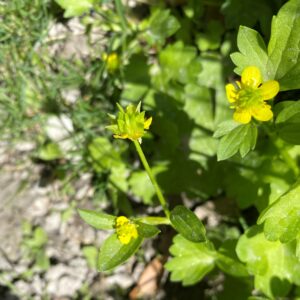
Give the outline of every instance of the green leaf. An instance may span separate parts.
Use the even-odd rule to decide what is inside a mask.
[[[250,277],[246,278],[247,277],[241,277],[241,278],[229,276],[225,276],[224,283],[223,281],[222,287],[222,291],[218,294],[217,299],[220,300],[229,300],[238,299],[249,300],[248,296],[252,293],[253,289],[253,285]],[[268,299],[263,299],[266,300]]]
[[[142,237],[137,237],[136,239],[132,239],[130,243],[125,245],[120,242],[116,234],[112,234],[111,236],[106,239],[101,248],[99,253],[97,266],[99,271],[105,271],[110,270],[123,263],[135,253],[138,249],[143,241]]]
[[[287,142],[292,144],[299,145],[300,145],[300,101],[295,102],[293,101],[284,101],[287,102],[287,103],[279,113],[276,119],[275,123],[277,131],[280,137],[281,138]]]
[[[46,254],[44,249],[39,249],[39,250],[36,254],[35,261],[35,265],[42,270],[46,270],[49,269],[50,265],[50,261],[47,255]]]
[[[186,240],[182,235],[176,235],[173,240],[173,244],[169,250],[174,257],[165,264],[166,269],[171,272],[171,281],[181,281],[184,286],[195,284],[195,283],[200,281],[206,274],[213,270],[215,263],[215,252],[211,243],[210,242],[204,243],[196,243]]]
[[[166,10],[156,9],[151,15],[148,26],[146,35],[148,40],[150,44],[160,43],[164,42],[166,38],[172,35],[180,28],[180,24],[175,17],[170,14],[170,10]]]
[[[249,274],[244,264],[241,263],[238,258],[235,251],[236,246],[237,242],[236,240],[226,240],[223,244],[218,250],[217,255],[216,265],[224,272],[230,275],[238,277],[245,277],[249,276]]]
[[[209,157],[212,157],[216,155],[217,149],[218,141],[211,136],[207,131],[195,126],[195,129],[193,129],[190,135],[189,146],[189,150],[191,151],[190,158],[192,160],[194,160],[198,162],[202,165],[206,165]]]
[[[131,190],[131,192],[135,195],[141,197],[142,201],[146,204],[150,204],[153,202],[152,199],[155,194],[155,191],[153,186],[146,171],[136,171],[131,174],[129,181],[129,183]],[[154,176],[156,176],[162,172],[166,170],[166,166],[160,165],[156,166],[155,165],[152,169]]]
[[[218,161],[227,159],[231,157],[239,151],[243,158],[249,151],[254,149],[255,147],[257,135],[257,129],[254,124],[250,123],[245,125],[240,125],[236,127],[227,134],[222,137],[219,143],[217,153]],[[228,129],[220,130],[218,134],[229,131],[230,126],[229,124]]]
[[[295,254],[295,242],[287,244],[283,244],[278,241],[276,242],[271,242],[266,239],[262,230],[262,227],[257,226],[253,226],[242,235],[238,242],[236,250],[240,260],[246,263],[249,272],[254,275],[255,288],[261,291],[273,299],[276,297],[285,296],[289,291],[291,283],[299,284],[300,272],[300,264]]]
[[[215,138],[219,138],[230,133],[232,130],[241,125],[241,124],[233,120],[226,120],[218,125],[217,129],[214,133],[213,137]]]
[[[171,212],[170,216],[170,220],[174,228],[185,238],[191,241],[196,242],[204,242],[206,241],[206,237],[205,235],[206,231],[204,226],[202,223],[194,213],[190,210],[184,206],[180,205],[174,208]]]
[[[195,82],[196,84],[198,75],[201,70],[201,65],[200,61],[197,57],[197,48],[190,46],[186,46],[180,41],[169,45],[163,50],[159,53],[159,57],[160,71],[159,75],[155,73],[156,78],[153,78],[157,81],[160,80],[164,85],[171,80],[176,80],[183,84]]]
[[[61,158],[63,157],[63,154],[58,144],[54,143],[49,143],[41,147],[38,154],[38,156],[39,158],[46,161],[49,161]]]
[[[244,158],[249,152],[249,151],[254,149],[256,144],[257,136],[257,128],[253,123],[249,123],[251,124],[247,127],[247,132],[241,145],[239,150],[240,152],[241,157]]]
[[[184,89],[185,91],[185,103],[184,110],[188,115],[196,124],[201,126],[207,129],[213,130],[214,124],[214,120],[213,116],[214,112],[213,107],[213,102],[210,91],[207,87],[200,86],[196,84],[187,84]]]
[[[89,154],[92,160],[92,164],[94,169],[98,172],[100,172],[104,170],[109,170],[114,167],[119,167],[122,163],[120,159],[120,153],[116,151],[116,150],[107,138],[103,137],[96,137],[88,146],[88,148]]]
[[[224,87],[224,79],[222,73],[223,75],[224,69],[224,65],[222,61],[218,55],[215,55],[211,54],[209,55],[204,55],[198,59],[202,69],[199,73],[197,77],[197,83],[202,86],[215,89],[219,88],[223,91],[225,90]]]
[[[240,26],[238,33],[237,39],[237,43],[239,51],[234,53],[230,56],[232,60],[237,67],[234,71],[238,74],[241,74],[244,69],[248,66],[257,66],[262,73],[263,79],[266,80],[269,78],[266,67],[268,60],[267,50],[264,42],[261,36],[258,32],[254,30],[244,26]]]
[[[242,1],[238,0],[227,0],[222,4],[221,11],[224,13],[226,26],[229,28],[236,28],[240,25],[243,25],[251,27],[256,25],[257,21],[259,21],[264,33],[269,32],[269,28],[268,27],[270,23],[272,16],[272,11],[269,4],[268,0],[252,1],[254,0],[244,0]]]
[[[25,239],[25,242],[26,246],[27,246],[33,250],[35,249],[39,249],[41,248],[47,243],[48,239],[47,233],[45,231],[42,227],[38,227],[34,230],[33,235],[31,238]]]
[[[81,14],[88,12],[93,6],[93,4],[95,0],[54,0],[64,9],[65,9],[64,17],[67,18],[77,16],[83,15]]]
[[[87,223],[93,227],[97,229],[102,229],[106,230],[113,229],[115,224],[115,221],[116,217],[112,215],[106,214],[101,212],[91,211],[93,210],[78,209],[78,212],[81,218]]]
[[[300,211],[300,183],[298,182],[292,189],[282,196],[275,202],[270,206],[265,209],[260,216],[258,220],[258,224],[264,224],[264,231],[266,238],[272,241],[280,240],[282,243],[286,243],[296,239],[300,231],[300,217],[299,219]]]
[[[141,100],[141,97],[149,87],[150,80],[149,71],[149,66],[147,62],[148,61],[146,56],[139,53],[130,56],[129,61],[124,67],[124,76],[126,85],[122,93],[121,99],[135,100],[131,102],[137,102]],[[139,93],[139,98],[132,99],[132,95],[137,96]],[[129,98],[127,93],[127,91],[129,88]],[[130,82],[133,86],[128,85]]]
[[[82,251],[85,258],[89,267],[92,269],[96,269],[97,267],[97,263],[98,251],[96,247],[94,246],[86,246],[82,248]]]
[[[300,89],[300,83],[299,79],[300,75],[300,47],[299,49],[300,41],[300,0],[290,0],[280,9],[278,15],[273,17],[271,36],[268,47],[269,60],[268,62],[267,69],[271,73],[273,78],[279,81],[281,90]]]
[[[187,18],[192,18],[196,20],[200,19],[204,12],[204,5],[203,3],[198,1],[199,0],[189,0],[183,8],[185,14]]]
[[[125,193],[126,193],[128,189],[128,185],[129,185],[127,180],[129,173],[129,171],[124,164],[120,164],[119,166],[113,167],[111,168],[111,172],[109,178],[112,184],[116,187],[121,191]]]
[[[150,238],[155,236],[160,233],[160,230],[155,226],[148,224],[137,221],[134,222],[138,225],[137,228],[139,237],[140,236],[144,238]]]
[[[221,39],[223,31],[224,31],[223,26],[219,21],[213,20],[208,22],[207,27],[204,33],[199,33],[196,38],[196,42],[198,47],[200,51],[215,50],[219,48],[221,43]]]
[[[240,52],[233,53],[231,57],[237,68],[235,69],[236,73],[240,74],[244,68],[251,65],[259,68],[262,73],[264,81],[272,79],[279,81],[281,91],[296,89],[300,89],[300,82],[298,79],[300,75],[300,52],[299,48],[300,40],[300,20],[299,16],[300,10],[300,4],[299,0],[290,0],[280,9],[278,15],[273,17],[271,29],[271,37],[267,49],[259,33],[247,27],[241,26],[239,30],[237,43]]]
[[[259,189],[263,190],[263,184],[261,180],[257,179],[258,175],[259,175],[260,169],[256,168],[251,172],[246,173],[242,168],[228,168],[228,166],[224,166],[226,167],[225,172],[226,176],[224,176],[224,181],[226,194],[230,199],[234,199],[237,203],[240,209],[244,209],[249,207],[253,205],[262,200],[259,194]]]

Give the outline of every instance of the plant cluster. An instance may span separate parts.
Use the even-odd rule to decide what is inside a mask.
[[[225,275],[223,290],[216,299],[272,299],[280,297],[300,298],[300,185],[299,181],[300,131],[300,0],[261,0],[149,1],[137,2],[133,8],[119,1],[76,0],[57,0],[53,8],[48,1],[37,1],[36,6],[30,5],[30,1],[18,0],[20,7],[14,4],[1,4],[0,9],[13,10],[15,17],[28,6],[39,11],[38,23],[46,32],[24,38],[21,27],[3,28],[2,70],[12,81],[1,82],[2,105],[7,108],[3,111],[3,131],[17,139],[20,134],[35,136],[36,148],[32,157],[51,166],[54,176],[60,178],[68,187],[73,178],[84,172],[92,172],[96,191],[94,204],[104,201],[110,204],[109,211],[78,210],[82,219],[95,228],[112,232],[100,249],[96,267],[101,271],[110,270],[121,264],[139,250],[144,240],[166,234],[162,227],[171,226],[176,234],[169,249],[171,257],[164,266],[170,273],[170,281],[178,281],[185,285],[192,285],[219,272]],[[86,58],[53,56],[49,51],[48,29],[53,20],[65,21],[78,18],[84,28],[90,53]],[[200,220],[192,210],[209,200],[226,207],[226,213],[221,213],[218,225],[213,227]],[[56,140],[48,131],[53,123],[58,124],[64,133],[61,140]],[[65,91],[75,87],[79,93],[73,104],[66,101]],[[148,206],[160,206],[158,215],[144,214]],[[14,24],[14,20],[7,14],[5,24]],[[96,41],[92,38],[98,31],[100,37]],[[26,20],[28,26],[33,26],[33,22]],[[20,39],[12,38],[19,33]]]

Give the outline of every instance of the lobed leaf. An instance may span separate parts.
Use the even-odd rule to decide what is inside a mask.
[[[274,79],[280,82],[280,91],[296,89],[300,89],[300,80],[299,82],[300,71],[300,0],[290,0],[279,10],[278,15],[273,17],[271,29],[271,35],[267,50],[263,40],[258,32],[252,29],[242,26],[240,27],[237,40],[238,47],[240,52],[233,53],[231,56],[232,60],[236,66],[236,73],[240,74],[244,68],[251,65],[259,68],[262,73],[264,81]]]
[[[240,52],[235,52],[230,56],[235,65],[237,66],[235,70],[236,73],[241,74],[244,69],[248,66],[257,66],[261,70],[262,74],[264,80],[268,80],[269,76],[266,68],[268,60],[267,49],[265,44],[260,34],[256,31],[250,28],[244,26],[240,26],[238,33],[237,40],[237,44]]]
[[[279,81],[281,90],[300,89],[299,75],[300,77],[300,0],[290,0],[280,9],[278,15],[273,17],[271,31],[271,37],[268,46],[268,54],[269,58],[267,66],[267,71],[271,74],[270,77]]]
[[[214,268],[215,264],[215,252],[211,243],[210,242],[204,243],[195,243],[188,240],[179,234],[175,236],[173,240],[173,244],[169,250],[174,257],[165,264],[166,269],[171,272],[171,281],[181,281],[184,286],[193,284],[199,281],[208,273]]]
[[[295,242],[283,244],[278,241],[274,242],[268,241],[265,237],[261,226],[253,226],[241,236],[238,242],[236,250],[238,256],[240,260],[246,263],[249,272],[254,275],[254,280],[255,288],[261,291],[271,298],[281,297],[287,295],[290,289],[292,283],[299,284],[300,272],[300,265],[299,261],[295,255]]]
[[[295,186],[282,196],[275,202],[270,206],[265,209],[261,214],[258,220],[258,224],[264,224],[264,231],[265,235],[268,240],[275,241],[279,240],[283,243],[287,243],[297,238],[300,232],[300,217],[299,219],[300,211],[300,181]]]

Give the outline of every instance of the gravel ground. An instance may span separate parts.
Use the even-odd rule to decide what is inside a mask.
[[[125,299],[129,293],[138,283],[146,264],[150,265],[155,253],[152,246],[151,242],[145,243],[143,250],[143,259],[132,258],[125,264],[108,274],[100,274],[95,269],[96,251],[108,235],[108,232],[94,230],[80,219],[76,211],[76,207],[91,208],[94,191],[91,185],[91,174],[83,174],[72,186],[74,190],[71,196],[66,196],[62,191],[61,181],[50,181],[48,171],[44,165],[34,164],[30,158],[31,153],[37,146],[30,142],[21,142],[14,146],[4,143],[0,144],[0,162],[1,166],[0,187],[0,300],[17,299]],[[84,28],[76,17],[65,24],[55,23],[50,25],[47,41],[50,56],[75,57],[82,59],[92,56],[99,56],[99,50],[102,46],[102,32],[92,32],[91,37],[94,46],[91,50],[87,43]],[[47,134],[54,141],[64,140],[64,131],[61,127],[61,121],[71,132],[73,129],[71,121],[63,117],[58,121],[50,118],[46,128]],[[79,91],[75,89],[63,91],[63,97],[71,105],[77,101]],[[139,288],[130,294],[130,299],[135,299],[143,293],[150,293]],[[156,293],[155,299],[161,298],[157,293],[157,286],[151,286],[150,298]],[[44,240],[40,241],[35,236],[35,231],[43,232]],[[63,144],[61,148],[66,149],[73,145]]]
[[[59,182],[53,182],[45,186],[41,185],[42,166],[32,165],[31,161],[26,158],[26,151],[11,153],[2,149],[6,145],[2,145],[0,158],[2,165],[0,180],[0,224],[1,228],[0,235],[0,298],[4,300],[13,299],[81,299],[85,296],[90,296],[94,299],[116,299],[120,298],[136,285],[145,267],[145,262],[138,261],[134,258],[107,275],[100,274],[90,265],[84,254],[84,249],[88,247],[99,246],[107,236],[108,232],[94,230],[80,219],[74,208],[74,200],[80,199],[81,203],[88,203],[93,194],[90,183],[91,176],[85,173],[75,184],[76,190],[72,199],[61,195]],[[29,224],[33,229],[42,228],[47,236],[47,240],[40,248],[49,261],[49,266],[42,267],[37,263],[38,259],[26,245],[29,238],[24,224]],[[150,262],[154,253],[150,243],[146,244],[144,258]],[[16,164],[15,156],[20,157]]]

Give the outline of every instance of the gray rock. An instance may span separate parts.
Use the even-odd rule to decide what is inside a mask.
[[[22,141],[18,142],[15,146],[15,148],[17,151],[24,152],[29,152],[35,149],[36,148],[36,144],[34,142],[28,141]]]
[[[61,114],[63,115],[57,116],[50,116],[47,121],[46,128],[45,128],[47,135],[52,141],[56,142],[60,142],[69,137],[72,132],[74,131],[72,120],[66,115]]]
[[[96,233],[94,229],[90,227],[87,227],[85,226],[82,236],[82,243],[86,245],[95,243],[96,237]]]
[[[40,276],[36,275],[35,275],[32,280],[32,282],[31,284],[33,293],[38,295],[41,296],[44,294],[45,286],[45,282]]]
[[[87,266],[85,260],[79,258],[72,261],[72,265],[68,266],[61,264],[59,264],[51,268],[47,273],[45,277],[48,283],[46,289],[49,294],[57,296],[73,296],[81,287],[85,281],[87,274]]]
[[[0,251],[0,268],[1,272],[5,271],[12,270],[12,266],[10,262],[9,262],[7,258],[5,258],[6,254],[5,253],[1,253]]]
[[[32,293],[32,289],[30,285],[31,284],[27,284],[29,283],[23,280],[19,280],[14,283],[14,287],[15,287],[19,295],[23,295],[23,297],[26,295],[31,295]]]
[[[49,197],[45,196],[41,197],[38,197],[34,199],[34,197],[32,203],[27,209],[27,214],[31,219],[35,217],[41,217],[45,216],[48,212],[50,203],[50,201]]]
[[[66,103],[70,105],[75,104],[78,99],[80,96],[80,91],[77,89],[64,89],[66,90],[62,90],[62,96],[65,100]]]
[[[49,233],[53,233],[57,231],[58,233],[61,223],[61,214],[58,212],[53,212],[52,214],[46,217],[45,222],[44,229]]]
[[[127,289],[133,285],[134,283],[134,279],[129,275],[131,274],[121,273],[117,273],[115,274],[110,276],[106,278],[105,277],[105,282],[108,288],[114,288],[114,286],[118,286],[123,289]]]

